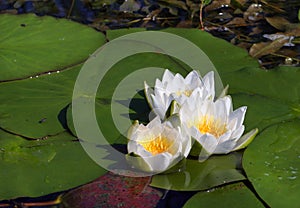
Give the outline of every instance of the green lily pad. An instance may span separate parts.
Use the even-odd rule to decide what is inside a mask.
[[[241,92],[255,95],[257,94],[274,100],[278,100],[283,103],[290,105],[297,103],[300,103],[300,81],[299,83],[300,72],[299,68],[295,67],[290,67],[286,66],[284,67],[279,67],[273,70],[264,70],[257,68],[241,68],[240,70],[229,73],[227,73],[222,77],[224,81],[230,85],[230,93],[239,93]]]
[[[52,71],[62,70],[83,62],[99,47],[105,43],[105,37],[101,34],[86,26],[64,19],[56,19],[52,17],[38,17],[32,14],[19,15],[0,14],[0,63],[1,67],[0,76],[0,81],[28,78],[45,72]]]
[[[300,167],[300,120],[295,120],[293,121],[281,123],[268,128],[258,136],[255,140],[245,151],[243,159],[243,165],[249,180],[250,180],[257,192],[266,203],[272,207],[299,207],[300,183],[299,173]]]
[[[231,153],[233,154],[218,156],[213,156],[209,158],[209,159],[202,163],[197,160],[193,160],[189,159],[186,160],[186,166],[182,171],[166,174],[162,174],[156,175],[152,177],[152,181],[150,185],[156,187],[170,190],[185,191],[196,191],[209,189],[213,187],[236,181],[240,181],[245,179],[245,176],[238,170],[241,157],[241,155],[237,153]]]
[[[218,207],[229,207],[250,208],[248,207],[255,208],[260,208],[264,207],[262,204],[248,188],[242,183],[236,183],[212,190],[205,192],[200,192],[196,194],[190,199],[186,203],[183,208],[205,207],[209,207],[213,208]]]
[[[5,199],[9,199],[22,196],[35,197],[51,193],[69,189],[93,180],[106,172],[106,170],[102,169],[87,156],[77,139],[71,136],[67,133],[62,133],[55,136],[46,138],[43,140],[29,140],[1,131],[0,132],[0,173],[1,177],[0,184],[0,200]]]
[[[0,126],[8,131],[30,138],[42,138],[49,135],[54,135],[65,130],[65,111],[72,99],[72,92],[74,83],[81,66],[80,65],[59,73],[46,74],[41,76],[23,80],[3,83],[0,84],[0,99],[4,101],[0,103]]]
[[[258,128],[262,130],[275,123],[278,123],[284,120],[287,120],[295,118],[295,114],[294,114],[292,109],[284,102],[276,99],[268,98],[264,96],[257,94],[237,93],[232,95],[233,103],[235,108],[243,106],[247,106],[247,110],[244,123],[246,128],[246,131],[250,131],[251,129]]]
[[[298,79],[300,71],[294,67],[281,67],[273,71],[266,71],[259,68],[256,60],[252,59],[244,50],[233,46],[225,41],[214,37],[207,33],[199,30],[188,29],[167,29],[162,32],[169,32],[178,35],[187,39],[201,48],[211,60],[215,66],[220,76],[224,86],[229,84],[229,93],[233,98],[234,109],[241,106],[248,106],[245,122],[246,130],[249,131],[254,128],[258,128],[261,130],[273,124],[286,120],[292,119],[299,115],[300,108],[298,103],[300,102],[300,87]],[[107,36],[110,41],[123,35],[143,31],[143,29],[124,29],[120,30],[108,31]],[[287,93],[286,90],[292,88],[291,92]],[[199,66],[200,72],[202,66]],[[265,107],[267,104],[268,108]]]
[[[246,52],[246,51],[227,42],[227,41],[217,38],[206,32],[202,31],[198,29],[178,29],[171,28],[167,29],[161,30],[162,32],[166,32],[174,34],[184,38],[190,41],[203,50],[205,53],[211,60],[214,65],[221,76],[226,72],[231,72],[236,71],[244,67],[259,67],[257,60],[250,57]],[[131,29],[109,30],[107,32],[107,36],[108,40],[112,40],[123,35],[129,34],[135,32],[140,32],[146,29]],[[204,66],[199,66],[199,69],[195,70],[203,70]],[[190,54],[192,58],[195,54]],[[225,85],[227,83],[222,83]]]

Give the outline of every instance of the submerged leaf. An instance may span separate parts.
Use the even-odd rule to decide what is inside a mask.
[[[280,38],[275,40],[271,42],[265,42],[254,44],[250,49],[249,54],[253,57],[254,57],[258,58],[263,56],[266,55],[273,53],[277,51],[287,43],[289,42],[289,39],[285,38],[286,37],[282,37]]]

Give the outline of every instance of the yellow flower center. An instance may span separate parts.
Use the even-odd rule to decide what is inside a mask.
[[[169,151],[170,146],[174,143],[165,137],[159,136],[149,141],[145,141],[139,142],[145,149],[146,150],[154,155]]]
[[[204,134],[207,133],[211,134],[217,138],[224,134],[227,131],[226,124],[220,121],[219,118],[217,121],[214,117],[210,116],[205,116],[199,121],[200,122],[196,125],[200,132]]]
[[[183,94],[187,96],[188,97],[191,95],[192,91],[193,90],[185,90],[183,91],[178,91],[177,90],[176,95],[179,96]]]

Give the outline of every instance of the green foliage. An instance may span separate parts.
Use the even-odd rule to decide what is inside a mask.
[[[87,182],[106,172],[92,161],[85,153],[77,139],[66,132],[66,120],[65,113],[67,106],[71,103],[73,86],[81,65],[95,49],[101,46],[105,40],[103,35],[85,26],[66,20],[59,20],[49,17],[38,17],[34,15],[0,15],[1,28],[0,59],[1,70],[0,97],[1,101],[0,108],[0,162],[1,166],[0,175],[0,199],[6,199],[24,196],[39,196],[71,188]]]
[[[210,4],[212,0],[201,0],[201,2],[204,6]]]
[[[202,163],[198,162],[198,160],[187,159],[185,166],[180,172],[177,172],[166,174],[155,175],[152,179],[151,186],[161,188],[174,190],[181,191],[194,191],[205,190],[213,187],[232,182],[237,181],[244,180],[245,178],[238,169],[238,166],[240,162],[241,156],[240,154],[232,154],[224,156],[214,156]]]
[[[222,207],[229,207],[250,208],[248,207],[255,208],[260,208],[264,207],[250,190],[242,183],[233,184],[211,190],[204,192],[200,192],[196,194],[190,199],[187,202],[184,206],[184,208],[205,207],[209,208]]]
[[[85,154],[76,137],[70,134],[76,135],[73,126],[71,111],[72,92],[74,83],[81,66],[93,51],[105,42],[105,38],[102,34],[73,22],[46,17],[37,17],[33,15],[12,16],[8,15],[0,15],[1,23],[0,63],[1,67],[0,99],[3,100],[0,105],[0,166],[0,199],[7,199],[22,196],[37,196],[67,189],[83,184],[106,172],[99,167]],[[187,29],[167,29],[163,31],[178,35],[192,42],[204,51],[216,67],[224,85],[229,84],[230,93],[233,98],[234,108],[244,105],[248,106],[245,123],[247,131],[258,126],[260,132],[251,145],[247,148],[243,158],[244,170],[248,179],[241,172],[241,162],[236,153],[232,154],[212,157],[204,163],[199,163],[197,159],[188,158],[183,172],[176,172],[154,176],[151,185],[165,189],[184,190],[204,190],[226,184],[249,179],[258,195],[271,207],[294,206],[298,204],[299,177],[297,177],[299,166],[299,145],[300,86],[299,82],[300,72],[299,68],[281,67],[271,71],[265,71],[259,68],[257,61],[249,57],[245,51],[199,30]],[[101,82],[96,97],[96,112],[99,126],[110,143],[124,143],[124,139],[116,127],[110,111],[114,104],[124,105],[125,100],[113,100],[112,97],[118,88],[118,84],[130,74],[144,67],[162,67],[186,75],[190,68],[175,58],[159,54],[145,53],[128,57],[114,65]],[[197,202],[207,205],[215,197],[220,201],[235,206],[237,196],[243,196],[243,202],[251,207],[260,207],[259,203],[244,185],[237,183],[230,186],[225,186],[212,192],[200,192],[189,201],[186,206],[191,206]],[[131,120],[140,119],[147,123],[149,110],[142,94],[136,90],[143,90],[143,80],[138,80],[125,87],[129,90],[135,89],[129,111]],[[107,40],[112,40],[123,35],[141,30],[142,29],[107,31]],[[124,108],[120,115],[128,114],[128,107]],[[207,65],[199,66],[199,70],[204,72]],[[145,80],[150,83],[154,82],[145,75]]]
[[[299,128],[300,122],[298,118],[289,122],[284,122],[274,125],[262,132],[250,146],[246,149],[244,156],[243,164],[248,177],[258,194],[272,207],[282,207],[286,206],[291,207],[299,207],[300,181],[299,175],[300,163],[300,130]],[[285,196],[283,200],[281,196]]]
[[[0,130],[0,167],[1,165],[0,174],[1,178],[0,183],[0,199],[7,199],[25,196],[35,197],[71,188],[87,182],[106,172],[106,171],[98,166],[88,157],[75,137],[72,136],[65,132],[56,135],[43,140],[34,140],[28,141],[21,137],[10,134]]]

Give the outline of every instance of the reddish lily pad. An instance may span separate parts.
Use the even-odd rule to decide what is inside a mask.
[[[147,208],[151,208],[156,206],[162,195],[162,193],[155,189],[148,186],[150,182],[150,177],[128,177],[114,174],[110,172],[89,184],[88,184],[73,190],[64,195],[62,199],[64,206],[68,207],[79,208],[86,207],[84,208],[99,207],[114,207],[135,208],[142,207]]]

